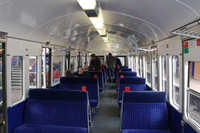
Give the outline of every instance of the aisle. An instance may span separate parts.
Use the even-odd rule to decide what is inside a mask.
[[[105,86],[104,92],[101,96],[100,103],[100,105],[98,109],[96,109],[93,126],[93,127],[89,129],[91,129],[91,133],[118,133],[119,131],[120,118],[119,117],[119,110],[117,106],[117,93],[115,87],[116,89],[116,84],[112,83],[107,83]]]

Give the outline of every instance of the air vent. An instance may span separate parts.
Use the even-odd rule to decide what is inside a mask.
[[[200,17],[187,23],[178,27],[179,28],[176,28],[170,31],[171,33],[176,35],[189,37],[193,38],[197,38],[200,39]]]

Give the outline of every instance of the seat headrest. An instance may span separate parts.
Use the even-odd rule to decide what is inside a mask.
[[[94,75],[102,76],[102,72],[98,71],[100,72],[94,71],[87,71],[85,72],[90,73],[90,74],[93,78],[93,74]]]
[[[124,77],[126,78],[120,78],[120,84],[145,84],[146,81],[145,78],[136,77],[132,77],[128,78]]]
[[[72,83],[79,84],[86,84],[97,83],[97,81],[98,83],[97,78],[89,77],[61,77],[60,79],[60,83],[69,83],[74,84]]]
[[[74,91],[64,90],[60,89],[62,90],[46,89],[32,89],[30,90],[29,91],[29,98],[33,99],[42,100],[48,100],[65,101],[78,101],[87,102],[88,96],[87,92],[79,91]]]
[[[124,102],[139,103],[164,103],[166,102],[165,93],[165,92],[148,91],[133,91],[135,92],[131,91],[133,92],[124,92],[124,94],[123,98]]]
[[[137,73],[135,72],[130,72],[127,71],[123,72],[119,72],[119,75],[130,76],[137,76]]]

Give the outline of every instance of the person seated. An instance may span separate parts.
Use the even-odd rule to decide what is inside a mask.
[[[75,77],[72,73],[72,72],[68,70],[65,72],[65,76],[68,77]]]
[[[91,77],[91,75],[89,73],[85,72],[83,68],[79,68],[77,73],[76,71],[74,74],[74,75],[80,77]]]

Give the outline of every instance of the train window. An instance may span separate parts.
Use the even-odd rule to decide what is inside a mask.
[[[157,59],[155,58],[153,58],[153,75],[154,73],[153,78],[154,76],[153,81],[153,89],[158,90],[158,66]]]
[[[76,57],[77,56],[71,56],[71,71],[73,72],[77,70],[77,61],[78,61]]]
[[[151,62],[146,62],[146,74],[147,84],[150,85],[151,85]]]
[[[140,67],[141,73],[140,71],[141,77],[145,77],[144,76],[143,63],[143,58],[140,58]]]
[[[136,72],[136,59],[137,58],[133,57],[133,69],[132,70]]]
[[[199,83],[200,79],[200,62],[190,62],[190,67],[189,65],[190,69],[189,67],[190,72],[189,75],[190,76],[189,85],[190,89],[195,90],[195,91],[200,93],[200,88],[199,90],[200,86],[200,81]]]
[[[172,89],[172,98],[173,102],[177,107],[179,104],[179,60],[178,56],[172,56],[172,86],[173,84]]]
[[[35,56],[30,56],[29,63],[29,87],[34,88],[32,87],[36,88],[37,84],[37,80],[36,82],[37,78],[37,74],[36,76],[37,72],[37,57]]]
[[[139,77],[140,75],[140,58],[138,56],[137,60],[138,58],[138,65],[137,63],[138,69],[138,73],[137,71]]]
[[[11,95],[12,101],[13,103],[20,100],[22,98],[23,90],[22,92],[23,88],[23,60],[22,56],[13,56],[11,60],[11,64],[12,62],[11,67]]]
[[[54,56],[53,59],[53,84],[59,83],[60,81],[59,80],[62,74],[62,70],[63,58],[62,56]]]
[[[123,66],[127,65],[125,63],[125,59],[127,58],[118,56],[119,60],[120,59],[122,66]]]
[[[165,91],[167,83],[166,85],[166,56],[161,56],[161,66],[162,80],[162,90]]]
[[[189,91],[189,95],[187,96],[189,96],[188,101],[188,115],[189,119],[193,121],[193,122],[199,126],[200,126],[200,121],[199,117],[200,111],[200,95],[192,91]]]

